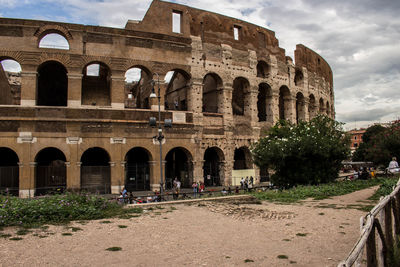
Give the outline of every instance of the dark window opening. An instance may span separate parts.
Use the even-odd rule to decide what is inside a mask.
[[[234,170],[249,169],[253,168],[252,167],[252,161],[250,152],[248,148],[246,147],[243,147],[235,149],[234,156]]]
[[[42,106],[67,106],[68,88],[68,82],[67,71],[65,67],[61,64],[55,61],[44,62],[38,69],[37,94],[37,105]]]
[[[205,186],[219,186],[223,184],[224,179],[222,162],[223,160],[223,153],[219,148],[213,147],[214,148],[209,148],[205,151],[204,156],[203,173]]]
[[[90,148],[84,152],[81,158],[81,189],[87,191],[95,193],[108,194],[112,191],[110,190],[111,184],[111,172],[109,162],[110,162],[110,158],[107,152],[103,149],[98,147],[93,147],[95,148]]]
[[[166,160],[165,167],[165,176],[166,188],[172,188],[173,184],[173,180],[176,178],[181,182],[181,186],[185,188],[190,188],[193,180],[193,168],[191,160],[191,156],[189,152],[181,148],[175,148],[167,153],[165,160]]]
[[[303,84],[303,76],[304,78],[302,71],[298,70],[297,69],[295,73],[295,77],[294,81],[296,86],[302,86]]]
[[[36,189],[35,194],[40,195],[54,193],[59,193],[63,192],[66,188],[66,168],[65,164],[66,158],[62,151],[56,148],[45,148],[38,153],[35,159],[36,164]]]
[[[95,63],[89,65],[84,68],[82,82],[82,105],[105,106],[111,106],[111,94],[110,90],[111,80],[111,73],[108,67],[102,63]]]
[[[17,154],[12,150],[8,148],[2,147],[0,149],[0,194],[10,194],[15,196],[19,196],[19,168],[18,164],[19,160]]]
[[[232,100],[232,109],[233,115],[244,115],[245,113],[245,104],[247,95],[246,95],[249,85],[248,81],[246,79],[242,78],[236,78],[234,81],[233,85]]]
[[[219,76],[218,76],[214,74],[208,74],[204,77],[203,81],[203,85],[202,110],[203,112],[214,113],[220,113],[221,111],[219,107],[223,104],[219,103],[222,101],[220,95],[219,88],[223,87],[222,86],[222,82]]]
[[[290,104],[291,98],[289,89],[285,86],[284,86],[280,88],[279,99],[279,119],[289,119],[290,115]]]
[[[147,150],[137,147],[139,148],[134,148],[129,151],[126,155],[125,159],[126,163],[125,172],[125,187],[129,192],[133,191],[150,190],[150,177],[149,154]]]
[[[268,77],[270,70],[270,66],[264,61],[259,61],[257,65],[257,77],[264,78]]]

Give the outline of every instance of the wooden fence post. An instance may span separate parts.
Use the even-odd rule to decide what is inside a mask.
[[[387,244],[387,247],[389,252],[393,250],[393,236],[392,217],[392,210],[391,201],[389,201],[385,207],[385,226],[384,224],[385,230],[385,236]]]
[[[382,246],[381,253],[382,251],[382,259],[381,266],[387,267],[388,265],[388,252],[387,241],[384,234],[382,227],[378,219],[375,218],[374,222],[374,226],[375,226],[378,232],[379,236],[381,240]],[[375,237],[375,234],[374,235]]]
[[[375,224],[373,221],[373,225],[370,233],[367,240],[366,245],[367,267],[376,267],[377,265],[376,245],[375,240]]]

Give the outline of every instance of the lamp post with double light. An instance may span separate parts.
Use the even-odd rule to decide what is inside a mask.
[[[151,100],[152,99],[157,98],[158,100],[158,125],[157,123],[157,119],[154,117],[150,117],[149,122],[150,126],[154,127],[158,126],[158,131],[156,136],[153,136],[153,140],[155,140],[159,145],[159,149],[160,171],[160,195],[162,198],[163,194],[163,188],[164,184],[163,173],[162,147],[162,143],[165,138],[163,134],[163,128],[161,122],[161,102],[160,85],[159,74],[155,73],[153,74],[152,87],[152,91],[150,95]],[[164,127],[169,129],[172,125],[172,120],[170,119],[165,119],[164,122]],[[158,90],[157,91],[158,95],[156,95],[154,86],[156,82]],[[154,74],[155,75],[157,76],[157,80],[155,82],[154,78]]]

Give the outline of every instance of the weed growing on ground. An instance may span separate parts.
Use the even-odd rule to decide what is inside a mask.
[[[288,242],[292,240],[288,239],[284,239],[281,241],[285,241]]]
[[[30,231],[26,229],[20,229],[15,233],[18,235],[25,235],[29,233]]]
[[[307,236],[307,233],[297,233],[296,236],[301,236],[302,237]]]
[[[82,231],[83,229],[79,227],[71,227],[69,228],[73,231],[72,232]]]
[[[177,208],[173,206],[171,206],[170,209],[173,210],[177,210]]]
[[[10,238],[9,239],[9,240],[18,241],[23,240],[23,238],[19,237],[12,237]]]
[[[245,259],[244,261],[245,263],[254,262],[254,260],[250,259]]]
[[[118,227],[124,229],[122,228],[127,228],[129,226],[123,225],[118,225]]]
[[[288,256],[286,255],[278,255],[277,258],[282,259],[288,259]]]
[[[289,263],[292,264],[296,264],[298,262],[290,260]]]
[[[123,249],[120,247],[111,247],[106,249],[108,251],[120,251]]]
[[[11,237],[11,234],[8,234],[0,233],[0,238],[7,238]]]
[[[318,215],[325,215],[325,213],[321,212],[322,213],[318,213]]]
[[[103,224],[108,224],[112,223],[112,222],[108,220],[104,220],[104,221],[99,222]]]
[[[62,233],[62,236],[72,236],[72,233]]]

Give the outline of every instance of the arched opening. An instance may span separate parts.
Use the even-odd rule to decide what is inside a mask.
[[[190,187],[193,180],[193,174],[192,157],[189,151],[183,148],[178,147],[170,150],[166,156],[165,161],[166,159],[165,170],[165,179],[167,188],[172,188],[172,183],[175,177],[180,181],[183,187]]]
[[[10,194],[18,197],[19,191],[19,167],[18,165],[19,159],[17,155],[14,151],[10,149],[5,147],[1,147],[0,150],[0,194]]]
[[[204,184],[207,186],[219,186],[223,184],[224,182],[224,170],[223,166],[224,156],[222,150],[216,147],[210,147],[212,148],[207,148],[204,154],[204,161],[203,170]]]
[[[38,70],[37,91],[37,106],[67,106],[68,90],[68,82],[67,71],[65,67],[60,63],[55,61],[47,61],[39,66]]]
[[[165,77],[165,82],[168,83],[166,90],[165,97],[165,101],[164,105],[166,110],[176,110],[185,111],[187,110],[188,96],[188,92],[190,79],[190,75],[182,70],[174,70],[167,73]]]
[[[9,105],[19,105],[21,97],[21,68],[20,64],[16,61],[12,59],[0,59],[0,104]]]
[[[315,98],[313,94],[310,94],[309,99],[309,104],[308,108],[309,116],[310,120],[316,116],[317,110],[316,102]]]
[[[272,91],[271,87],[267,84],[262,82],[259,86],[258,98],[257,102],[258,118],[260,122],[265,121],[272,121],[272,95]]]
[[[303,72],[301,70],[297,69],[296,68],[294,82],[296,86],[301,86],[303,85],[304,75],[303,77]]]
[[[218,75],[213,73],[209,73],[204,77],[203,81],[202,110],[203,112],[214,113],[221,113],[222,111],[220,107],[222,106],[221,101],[222,103],[222,95],[221,97],[222,91],[222,80]]]
[[[328,100],[326,103],[326,115],[329,116],[330,116],[330,106]]]
[[[251,169],[252,169],[252,161],[251,154],[250,150],[246,147],[239,147],[241,148],[236,148],[234,154],[234,170]]]
[[[81,100],[83,105],[104,106],[111,106],[111,95],[110,91],[111,79],[111,72],[109,68],[103,63],[91,63],[85,67],[83,71],[82,86],[82,96]]]
[[[245,115],[245,107],[248,101],[247,97],[249,88],[249,82],[244,78],[240,77],[235,79],[233,83],[232,102],[232,109],[233,115]]]
[[[270,72],[270,66],[264,61],[258,61],[257,68],[257,77],[264,78],[268,77],[268,76]]]
[[[301,121],[305,121],[305,100],[303,94],[299,92],[296,96],[296,122],[298,123]]]
[[[319,113],[322,114],[325,112],[325,108],[323,99],[321,98],[320,97],[319,104]]]
[[[63,36],[57,33],[48,33],[41,38],[39,42],[39,48],[45,48],[58,49],[69,50],[69,44],[66,38]]]
[[[269,172],[268,171],[268,167],[264,166],[260,166],[260,182],[266,182],[270,180]]]
[[[149,71],[143,67],[138,66],[128,69],[125,74],[125,108],[130,108],[149,109],[150,107],[149,97],[151,93],[152,89],[152,82],[151,84],[152,77]]]
[[[149,152],[145,149],[140,147],[136,147],[129,150],[125,157],[126,164],[125,171],[125,187],[129,192],[134,191],[139,191],[150,190],[150,168],[149,163],[150,159]]]
[[[279,119],[284,119],[288,120],[290,117],[291,99],[291,95],[289,90],[286,86],[282,86],[279,91]]]
[[[108,154],[104,149],[98,147],[94,147],[86,150],[83,154],[81,158],[81,189],[92,192],[103,194],[109,194],[111,185],[111,175],[109,161],[110,163],[110,158]]]
[[[66,168],[65,164],[66,160],[64,153],[56,148],[50,147],[42,150],[37,154],[35,159],[36,165],[35,177],[36,181],[36,186],[35,195],[41,195],[51,193],[62,192],[66,189]]]

